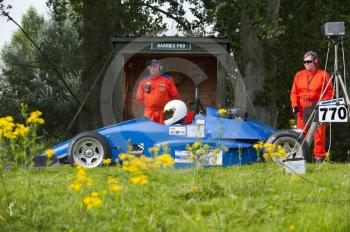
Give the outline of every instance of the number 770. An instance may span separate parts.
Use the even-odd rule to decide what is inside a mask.
[[[326,121],[327,117],[327,115],[330,115],[330,121],[339,120],[345,120],[347,116],[347,112],[345,107],[344,106],[340,106],[336,107],[337,106],[333,107],[328,107],[320,108],[319,111],[320,112],[322,117],[322,121]]]

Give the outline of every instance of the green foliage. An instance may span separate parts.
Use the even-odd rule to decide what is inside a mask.
[[[242,1],[226,1],[210,0],[194,1],[190,0],[189,2],[195,6],[190,9],[192,14],[198,18],[194,23],[193,28],[199,27],[197,28],[204,30],[204,29],[208,30],[208,25],[213,25],[213,28],[211,32],[209,30],[209,35],[216,35],[219,37],[228,37],[231,41],[231,48],[235,55],[239,54],[240,40],[239,42],[240,13],[241,9]]]
[[[62,133],[72,117],[76,108],[69,93],[47,61],[24,35],[21,31],[17,30],[14,34],[10,42],[4,46],[1,52],[2,66],[1,64],[2,73],[1,74],[2,78],[0,82],[3,87],[0,93],[0,109],[1,115],[14,115],[17,119],[19,116],[17,110],[21,102],[25,102],[35,109],[41,109],[47,119],[47,123],[44,128],[49,132],[50,136]],[[22,22],[22,27],[37,44],[46,55],[56,66],[72,89],[77,93],[80,73],[82,62],[81,40],[76,29],[70,21],[66,21],[59,25],[52,21],[46,22],[43,17],[38,15],[34,8],[30,8],[27,13],[23,15]]]
[[[310,183],[298,176],[285,174],[279,171],[279,166],[264,164],[224,168],[170,170],[164,169],[153,171],[146,186],[133,185],[120,181],[122,186],[127,186],[121,193],[101,195],[101,206],[88,210],[84,209],[83,199],[94,191],[103,191],[108,176],[119,177],[122,181],[123,173],[120,168],[110,167],[87,170],[87,176],[93,179],[93,185],[80,192],[68,190],[69,180],[75,176],[75,169],[66,167],[27,171],[5,172],[0,177],[0,227],[2,231],[168,231],[348,231],[350,227],[348,219],[350,217],[349,200],[350,183],[349,179],[348,164],[327,164],[320,169],[313,165],[308,166],[308,173],[304,177],[316,183]]]
[[[7,11],[12,8],[12,6],[8,4],[6,4],[5,5],[4,0],[0,0],[0,15],[4,15],[9,12]]]
[[[114,27],[115,29],[115,35],[122,36],[138,36],[148,34],[155,35],[162,32],[166,29],[166,24],[164,20],[165,16],[172,18],[178,22],[180,28],[186,30],[190,30],[190,25],[184,17],[185,11],[182,4],[185,1],[166,0],[156,0],[158,1],[150,0],[145,1],[141,0],[123,1],[119,0],[117,1],[106,1],[111,12],[105,12],[107,16],[108,14],[112,15],[116,18]],[[84,21],[84,9],[91,3],[81,0],[48,0],[47,5],[53,9],[55,21],[59,22],[67,19],[67,17],[74,18],[76,19],[73,21]],[[164,10],[160,7],[165,7],[168,9]],[[111,19],[111,23],[115,19]]]

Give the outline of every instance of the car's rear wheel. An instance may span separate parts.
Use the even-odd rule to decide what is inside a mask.
[[[103,165],[103,159],[110,158],[111,156],[111,148],[105,137],[98,133],[94,131],[86,131],[88,132],[83,132],[74,137],[71,142],[68,149],[68,162],[72,165],[77,164],[83,167],[88,168],[94,168]]]
[[[298,132],[291,130],[280,130],[271,135],[266,141],[267,144],[271,144],[278,145],[282,146],[286,152],[289,156],[289,158],[295,157],[298,158],[302,158],[306,160],[307,162],[311,162],[312,160],[310,154],[310,150],[308,145],[306,141],[303,143],[303,136],[301,136]]]

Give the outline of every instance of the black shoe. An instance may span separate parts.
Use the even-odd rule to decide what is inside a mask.
[[[320,163],[324,162],[325,158],[326,157],[314,157],[315,163]]]

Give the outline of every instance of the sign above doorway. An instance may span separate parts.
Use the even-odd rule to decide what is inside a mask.
[[[191,51],[192,48],[191,43],[187,42],[152,42],[151,45],[151,50],[159,50],[176,51]]]

